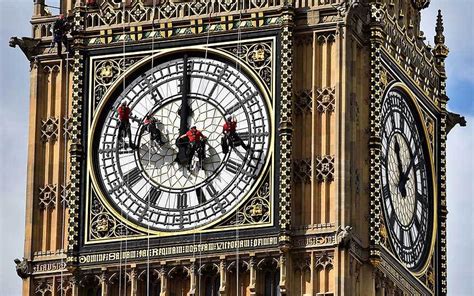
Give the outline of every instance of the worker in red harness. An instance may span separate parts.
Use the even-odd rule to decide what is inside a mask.
[[[165,144],[163,140],[163,136],[161,132],[158,127],[158,123],[157,119],[150,115],[146,115],[143,124],[144,128],[150,133],[150,140],[157,143],[161,146]]]
[[[222,146],[224,154],[228,152],[230,147],[234,148],[235,147],[242,146],[245,150],[249,150],[249,145],[245,144],[236,131],[237,125],[237,121],[235,117],[236,116],[228,116],[223,126],[223,132],[224,136],[222,140]]]
[[[86,6],[91,7],[93,7],[97,5],[96,0],[87,0],[86,2]]]
[[[179,139],[187,138],[189,142],[189,160],[191,161],[193,156],[196,152],[198,153],[198,157],[200,161],[203,161],[205,157],[205,142],[207,139],[207,137],[203,135],[201,131],[197,130],[196,126],[192,126],[185,134],[180,136]]]
[[[118,111],[119,123],[119,144],[121,140],[121,143],[125,142],[125,137],[128,137],[129,143],[129,147],[133,149],[135,148],[135,147],[132,142],[130,120],[131,111],[129,107],[128,106],[126,101],[124,101],[120,106],[117,111]]]

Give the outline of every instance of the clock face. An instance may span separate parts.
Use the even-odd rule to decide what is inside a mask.
[[[420,138],[423,133],[416,121],[406,95],[402,92],[397,90],[391,90],[383,101],[382,112],[382,154],[381,158],[382,168],[381,172],[382,178],[381,183],[384,214],[391,244],[400,260],[410,269],[416,271],[425,263],[431,246],[433,218],[433,200],[431,177],[426,161],[425,152],[425,141]]]
[[[161,63],[141,74],[116,98],[112,98],[101,109],[93,133],[93,144],[94,174],[103,196],[125,217],[142,226],[161,231],[180,231],[200,227],[215,221],[231,211],[254,190],[269,161],[272,130],[270,104],[261,90],[234,62],[230,63],[215,59],[196,56],[175,58]],[[200,161],[196,154],[186,164],[178,160],[184,147],[176,141],[193,125],[206,137],[204,158]],[[224,154],[221,143],[225,118],[232,115],[237,122],[236,132],[244,144],[237,145]],[[117,110],[125,100],[131,110],[130,121],[131,146],[119,136],[119,119]],[[144,125],[147,116],[155,121],[155,132]],[[157,129],[162,143],[154,137]]]

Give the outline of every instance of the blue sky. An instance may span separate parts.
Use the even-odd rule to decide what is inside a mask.
[[[448,106],[451,111],[464,114],[468,122],[468,127],[454,129],[448,137],[448,275],[449,295],[471,295],[474,290],[474,262],[473,258],[474,240],[474,155],[473,151],[474,143],[474,26],[473,22],[474,6],[472,0],[432,0],[429,8],[423,11],[422,29],[432,45],[437,10],[442,8],[445,19],[445,35],[451,52],[447,62],[448,78],[448,94],[451,99]],[[0,128],[0,163],[4,169],[0,173],[0,294],[8,296],[21,295],[21,281],[15,273],[13,259],[22,257],[23,251],[27,148],[28,128],[29,84],[29,65],[19,49],[12,49],[8,47],[9,36],[30,36],[31,28],[29,24],[33,0],[0,0],[0,117],[2,121]]]

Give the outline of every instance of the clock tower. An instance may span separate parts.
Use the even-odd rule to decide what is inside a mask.
[[[133,296],[222,295],[446,295],[446,133],[464,118],[447,111],[445,59],[448,55],[441,12],[437,19],[434,49],[426,44],[420,26],[421,10],[429,6],[430,1],[388,0],[307,0],[189,0],[62,0],[58,8],[50,7],[47,0],[34,0],[33,37],[11,38],[10,46],[19,46],[31,63],[30,122],[25,248],[23,261],[17,261],[17,272],[23,279],[23,295],[129,295]]]

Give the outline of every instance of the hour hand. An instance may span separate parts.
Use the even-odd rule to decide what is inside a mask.
[[[403,179],[404,174],[403,173],[403,169],[400,154],[400,146],[397,137],[395,137],[395,141],[394,148],[396,155],[398,165],[399,179],[398,188],[402,196],[402,197],[406,197],[406,192],[405,183],[406,183]]]

